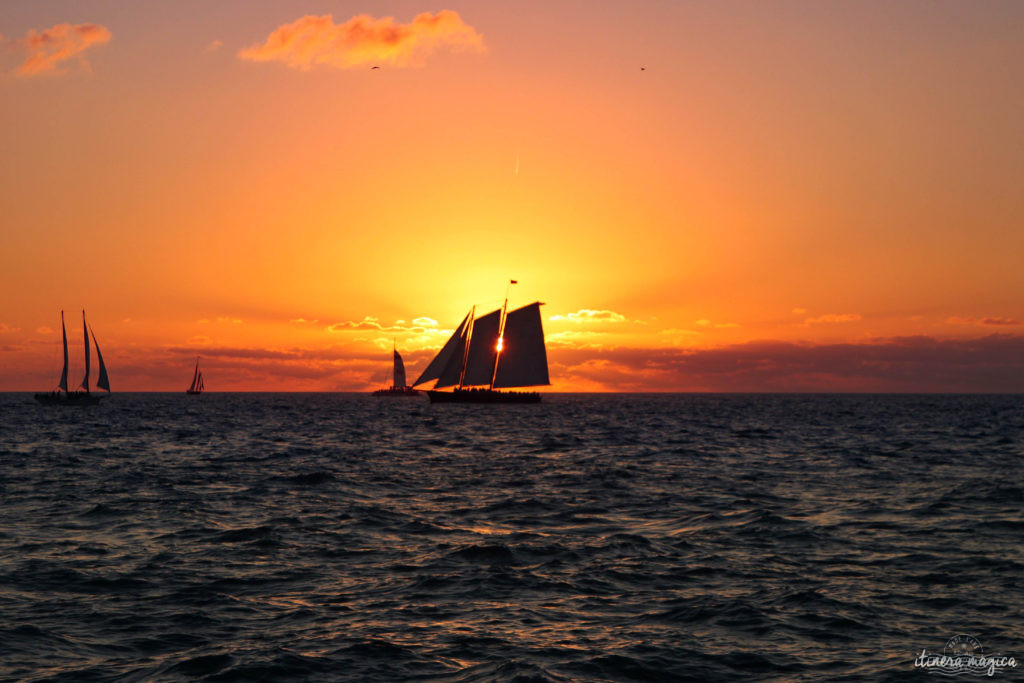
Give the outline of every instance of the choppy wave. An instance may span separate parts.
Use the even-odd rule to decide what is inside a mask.
[[[908,676],[921,649],[936,651],[948,636],[970,632],[993,651],[1024,656],[1021,534],[1024,530],[1024,401],[1018,396],[552,396],[537,406],[446,406],[352,395],[116,395],[97,408],[73,410],[38,407],[27,394],[0,394],[0,678],[118,680],[444,680],[459,681],[680,680],[881,680]]]

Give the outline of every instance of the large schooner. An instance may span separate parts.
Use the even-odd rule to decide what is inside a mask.
[[[77,391],[68,391],[68,344],[63,311],[61,311],[61,321],[63,345],[63,368],[60,381],[56,390],[46,393],[35,393],[35,400],[47,405],[94,405],[107,396],[92,394],[89,389],[90,367],[90,349],[89,336],[92,332],[92,340],[95,347],[99,366],[99,375],[96,382],[96,387],[110,393],[109,381],[105,364],[93,331],[87,326],[84,309],[82,313],[83,323],[85,362],[85,375]]]
[[[197,355],[193,379],[191,384],[185,393],[189,395],[196,395],[201,394],[205,387],[202,373],[199,367],[199,358]]]
[[[504,392],[500,389],[550,385],[540,308],[540,301],[507,312],[508,293],[502,308],[476,318],[475,306],[412,386],[435,380],[434,389],[426,391],[432,403],[538,403],[542,398],[537,392]],[[453,391],[439,391],[452,386]]]
[[[406,385],[406,374],[403,361],[395,346],[393,349],[393,381],[391,387],[374,391],[372,395],[382,397],[396,397],[417,396],[421,393],[412,387]]]

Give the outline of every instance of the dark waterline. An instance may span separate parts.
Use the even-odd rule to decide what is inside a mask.
[[[897,680],[915,674],[914,659],[924,649],[938,653],[954,634],[971,634],[989,651],[1024,657],[1024,483],[1024,397],[1017,395],[548,395],[535,406],[429,405],[425,399],[380,399],[356,394],[118,394],[94,408],[45,408],[21,393],[0,395],[0,679],[178,680],[201,677],[217,680],[755,680]]]

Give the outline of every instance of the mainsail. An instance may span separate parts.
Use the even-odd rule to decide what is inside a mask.
[[[61,311],[62,332],[63,346],[63,368],[59,385],[59,388],[66,392],[68,391],[68,368],[69,362],[67,338],[63,311]]]
[[[85,374],[80,386],[85,392],[89,393],[90,360],[90,350],[88,329],[86,324],[85,313],[83,309],[82,313],[83,321],[83,328],[85,355]]]
[[[507,388],[546,385],[550,384],[539,303],[534,303],[507,313],[502,340],[502,348],[494,377],[494,388]]]
[[[463,321],[439,352],[419,377],[413,385],[414,386],[440,378],[446,366],[458,347],[460,347],[460,353],[456,356],[459,360],[459,366],[461,366],[461,348],[460,344],[464,343],[462,339],[470,322],[472,314],[467,314]],[[458,382],[458,376],[453,384]]]
[[[393,380],[393,387],[402,388],[406,387],[406,374],[403,361],[396,349],[394,351]]]
[[[92,332],[93,344],[95,347],[99,365],[99,376],[96,384],[97,388],[103,389],[109,393],[110,389],[109,381],[105,364],[97,342],[96,343],[95,333],[90,329],[91,334]]]

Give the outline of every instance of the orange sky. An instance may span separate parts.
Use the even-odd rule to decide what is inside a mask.
[[[114,390],[183,390],[195,355],[202,355],[210,390],[364,390],[386,382],[393,337],[415,376],[471,305],[499,304],[508,278],[516,278],[511,305],[542,300],[555,390],[779,390],[1020,391],[1024,381],[1024,123],[1024,7],[1018,3],[878,2],[579,3],[239,2],[39,2],[6,4],[0,29],[0,172],[3,249],[0,254],[0,390],[48,390],[59,376],[59,310],[69,313],[73,376],[81,372],[80,309],[86,308],[104,353]]]

